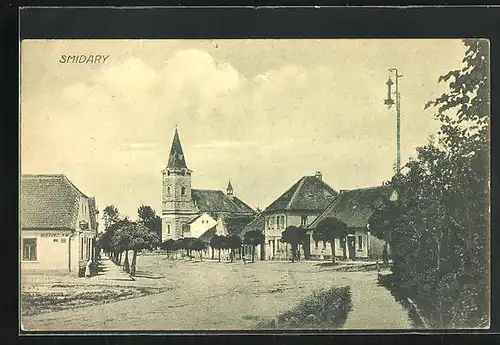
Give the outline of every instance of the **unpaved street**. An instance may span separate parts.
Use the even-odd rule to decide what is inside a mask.
[[[317,289],[349,285],[352,293],[353,308],[344,327],[350,329],[358,329],[411,328],[405,309],[393,299],[389,292],[376,284],[376,272],[337,272],[313,262],[257,262],[252,264],[187,261],[172,261],[163,256],[140,256],[139,261],[139,268],[160,275],[158,279],[139,278],[134,282],[126,283],[141,286],[164,287],[168,291],[157,294],[93,306],[23,317],[23,328],[27,330],[203,330],[246,330],[254,328],[259,321],[275,317],[279,314],[294,307],[304,298]]]

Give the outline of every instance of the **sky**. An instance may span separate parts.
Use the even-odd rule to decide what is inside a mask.
[[[453,39],[388,40],[320,39],[250,40],[23,40],[21,44],[20,137],[21,173],[43,174],[48,173],[64,174],[86,195],[95,196],[99,209],[113,203],[124,214],[135,220],[139,204],[150,205],[161,215],[161,171],[166,166],[174,131],[177,125],[188,168],[193,169],[192,188],[225,190],[230,178],[235,195],[251,206],[265,208],[303,176],[321,171],[325,182],[336,190],[376,186],[391,178],[396,158],[396,107],[389,109],[382,103],[387,96],[388,68],[397,68],[403,76],[400,80],[401,106],[401,155],[403,164],[416,155],[415,148],[426,144],[430,135],[438,133],[433,108],[424,110],[425,103],[447,91],[447,84],[438,82],[439,76],[462,66],[465,49],[461,41]],[[61,55],[109,55],[104,64],[60,64]]]

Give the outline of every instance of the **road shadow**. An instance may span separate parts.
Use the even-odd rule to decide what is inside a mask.
[[[379,274],[377,284],[382,287],[389,291],[395,300],[401,304],[406,310],[409,318],[412,324],[413,328],[420,329],[425,329],[426,327],[425,322],[419,313],[416,306],[410,302],[409,298],[409,294],[402,289],[398,287],[394,280],[393,273],[383,275]]]

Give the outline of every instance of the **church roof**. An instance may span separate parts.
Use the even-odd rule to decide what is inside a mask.
[[[264,213],[283,211],[322,211],[329,205],[338,194],[338,192],[333,189],[319,178],[315,176],[304,176],[289,189],[272,203],[264,210]]]
[[[248,224],[254,220],[254,215],[248,216],[232,217],[224,218],[224,223],[225,223],[228,234],[229,235],[239,235]]]
[[[264,231],[265,223],[265,217],[261,214],[259,214],[240,231],[238,235],[239,235],[241,239],[244,239],[244,236],[247,232],[255,230]]]
[[[79,209],[79,201],[81,196],[86,197],[65,175],[60,174],[58,175],[22,175],[20,183],[20,208],[21,228],[28,229],[75,229],[77,225],[77,220]],[[93,212],[92,208],[95,202],[93,200],[90,204],[91,212]]]
[[[349,228],[365,228],[370,220],[371,216],[387,202],[388,202],[393,191],[392,187],[386,186],[373,187],[349,190],[342,192],[307,228],[314,229],[319,222],[325,218],[332,217],[336,218],[346,223]]]
[[[245,203],[240,199],[235,196],[233,196],[231,200],[242,210],[249,213],[255,214],[255,212],[250,206]]]
[[[239,214],[246,214],[250,213],[254,215],[255,211],[236,197],[230,198],[220,190],[211,190],[193,189],[191,193],[193,201],[194,201],[199,211],[208,213],[215,212]]]
[[[181,144],[177,129],[176,127],[173,140],[171,148],[168,162],[167,167],[169,169],[188,169],[186,163]]]

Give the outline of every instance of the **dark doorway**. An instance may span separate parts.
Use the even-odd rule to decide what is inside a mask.
[[[355,246],[355,237],[351,236],[350,235],[347,239],[347,245],[349,253],[349,259],[350,259],[354,260],[355,258],[356,247]]]

